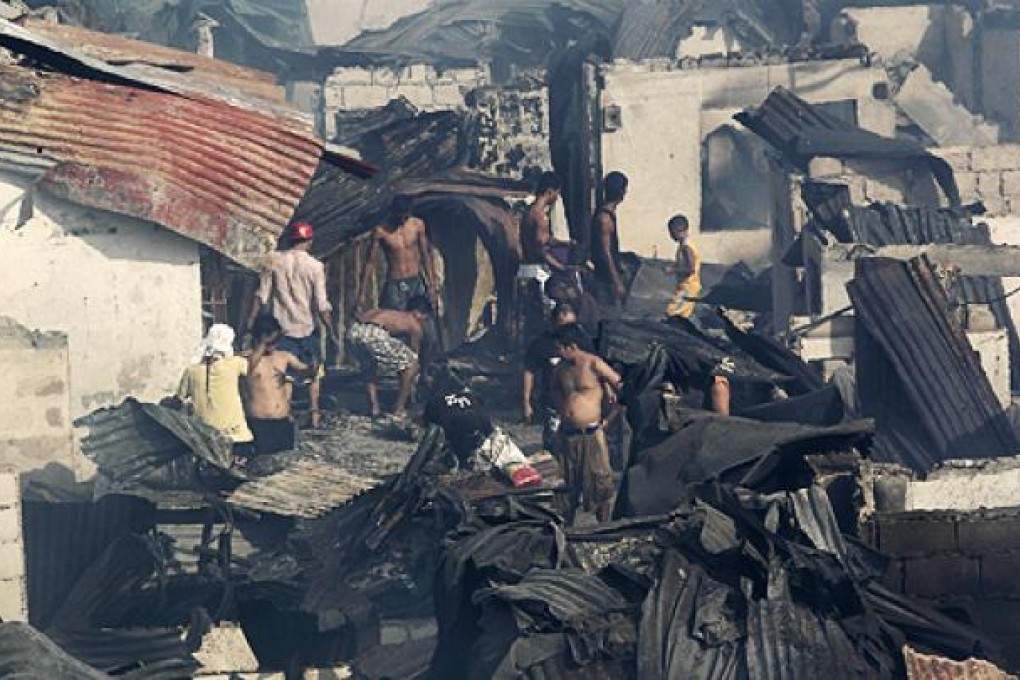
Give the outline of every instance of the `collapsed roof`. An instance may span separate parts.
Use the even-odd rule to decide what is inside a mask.
[[[315,134],[311,119],[279,102],[249,94],[256,86],[261,94],[266,82],[261,76],[239,91],[236,86],[247,71],[219,66],[192,55],[181,60],[193,73],[183,74],[154,65],[171,58],[167,50],[155,48],[152,60],[143,60],[146,44],[105,40],[112,51],[76,48],[80,41],[92,40],[88,32],[47,31],[53,39],[5,21],[0,26],[0,45],[45,67],[41,69],[9,64],[0,67],[6,104],[1,113],[0,151],[10,169],[39,178],[39,186],[76,203],[154,222],[211,248],[248,267],[261,268],[293,214],[320,160],[325,157],[344,167],[367,173],[355,160],[329,150]]]

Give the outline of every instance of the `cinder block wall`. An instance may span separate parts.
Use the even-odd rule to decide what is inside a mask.
[[[19,481],[17,473],[10,471],[0,471],[0,621],[27,621],[27,597],[26,574],[23,541]]]
[[[463,109],[465,105],[465,94],[472,89],[490,84],[491,80],[488,68],[482,67],[439,70],[427,64],[415,64],[402,68],[340,67],[323,84],[322,97],[327,140],[336,134],[336,112],[383,107],[391,100],[402,96],[422,111],[433,111]]]
[[[967,611],[987,634],[1001,646],[1013,670],[1020,669],[1020,509],[965,512],[915,512],[878,514],[869,521],[866,532],[874,546],[892,558],[885,580],[886,585],[892,589],[944,607],[958,607]]]
[[[995,146],[966,148],[958,147],[932,150],[935,154],[946,160],[953,169],[963,202],[968,203],[978,201],[984,202],[990,216],[1002,216],[1020,213],[1020,144],[1005,144]]]

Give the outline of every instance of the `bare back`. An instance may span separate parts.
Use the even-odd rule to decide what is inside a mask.
[[[385,255],[388,267],[388,279],[395,280],[413,278],[422,274],[421,248],[420,244],[425,235],[425,225],[420,219],[412,217],[404,221],[402,225],[393,230],[381,226],[376,228],[375,236]]]
[[[552,239],[551,225],[546,206],[538,203],[531,206],[521,222],[521,241],[523,261],[526,264],[541,264],[545,262],[545,249]]]
[[[597,370],[599,358],[588,354],[583,354],[572,362],[564,361],[559,364],[554,373],[554,385],[561,417],[568,426],[581,428],[602,422],[602,405],[603,395],[602,380]]]
[[[422,325],[413,313],[395,310],[381,309],[374,309],[361,313],[357,319],[362,322],[374,324],[381,327],[394,336],[400,336],[408,339],[408,343],[414,350],[418,351],[423,331]]]
[[[292,383],[286,379],[287,369],[297,363],[297,358],[288,352],[275,350],[270,354],[264,356],[249,368],[248,382],[249,392],[249,416],[260,419],[282,419],[291,416]]]

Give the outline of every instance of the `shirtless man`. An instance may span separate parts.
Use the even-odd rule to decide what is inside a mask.
[[[295,447],[295,424],[291,417],[291,403],[293,384],[288,378],[288,372],[307,377],[315,376],[316,368],[301,361],[292,353],[277,348],[277,342],[284,336],[280,324],[271,316],[260,316],[252,328],[253,341],[257,344],[248,359],[248,424],[254,436],[255,455],[271,454],[291,450]]]
[[[399,389],[393,415],[403,419],[406,415],[406,406],[420,369],[419,354],[422,340],[431,312],[431,302],[422,295],[408,300],[407,311],[376,309],[360,312],[347,335],[352,349],[367,374],[366,389],[373,418],[381,415],[378,393],[378,376],[398,375],[400,380]],[[393,336],[406,337],[406,342],[398,338]]]
[[[545,172],[541,175],[535,194],[535,200],[522,220],[521,233],[522,256],[524,265],[543,265],[553,272],[566,272],[569,266],[557,259],[550,246],[559,245],[570,245],[554,241],[549,212],[556,204],[560,196],[562,184],[558,176],[552,172]]]
[[[360,282],[359,309],[363,310],[367,308],[368,285],[378,250],[382,248],[387,264],[387,278],[380,295],[379,308],[406,312],[410,300],[419,296],[426,296],[432,303],[434,309],[438,299],[438,281],[434,269],[430,246],[424,222],[413,215],[413,203],[408,197],[399,196],[392,202],[390,218],[387,223],[374,228],[367,258],[367,263]]]
[[[591,258],[594,265],[595,285],[594,293],[599,302],[606,306],[613,306],[624,301],[626,297],[626,289],[620,267],[620,252],[617,211],[626,196],[629,180],[623,173],[613,171],[606,175],[604,182],[604,202],[596,212],[592,219]]]
[[[561,417],[560,442],[556,452],[566,481],[567,490],[563,511],[568,522],[572,522],[581,496],[586,511],[594,510],[598,521],[605,522],[609,520],[615,493],[615,483],[609,459],[608,445],[604,431],[603,398],[607,395],[613,397],[620,386],[621,377],[602,359],[581,349],[584,343],[583,332],[576,326],[567,326],[557,332],[556,341],[561,360],[553,374],[553,397]]]

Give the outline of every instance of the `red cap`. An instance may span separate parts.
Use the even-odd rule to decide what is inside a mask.
[[[299,222],[292,225],[291,230],[291,238],[297,241],[312,240],[314,233],[313,228],[311,224],[307,222]]]

